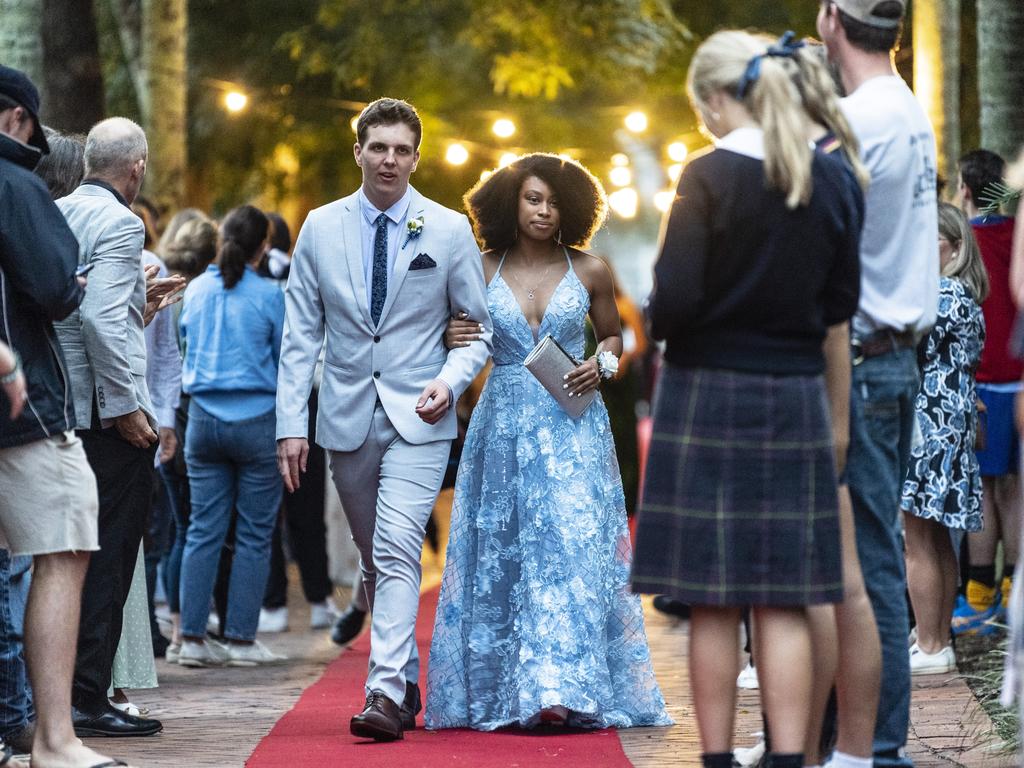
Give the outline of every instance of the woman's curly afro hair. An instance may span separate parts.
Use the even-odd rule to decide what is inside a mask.
[[[530,177],[538,177],[551,188],[557,201],[560,220],[560,238],[563,245],[586,249],[591,238],[604,222],[607,215],[606,195],[600,181],[583,166],[571,158],[545,153],[533,153],[521,156],[506,167],[496,170],[469,190],[464,197],[464,203],[477,237],[486,250],[500,251],[512,247],[518,236],[518,211],[520,192],[524,181]]]

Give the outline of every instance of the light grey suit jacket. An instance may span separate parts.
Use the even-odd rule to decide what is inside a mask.
[[[143,317],[146,289],[141,261],[144,239],[143,222],[106,188],[85,183],[69,195],[56,201],[79,242],[79,264],[96,263],[89,274],[85,298],[78,309],[55,326],[69,369],[78,429],[92,427],[94,400],[102,427],[113,426],[113,419],[142,408],[155,430],[157,426],[146,380],[146,352]]]
[[[466,216],[443,207],[413,190],[407,219],[421,217],[424,223],[421,233],[413,238],[402,227],[400,245],[378,326],[373,326],[367,301],[359,217],[361,213],[356,193],[310,212],[297,238],[286,293],[286,313],[279,369],[277,399],[277,438],[308,436],[308,400],[316,362],[326,337],[326,352],[319,397],[316,442],[327,450],[354,451],[365,442],[378,398],[398,433],[409,443],[419,444],[456,437],[457,427],[454,404],[435,426],[424,423],[414,410],[423,388],[436,377],[449,385],[456,400],[481,370],[491,351],[491,331],[480,252]],[[485,323],[484,342],[449,351],[444,347],[443,336],[449,316],[461,310]],[[426,254],[437,266],[413,270],[408,267],[421,254]]]

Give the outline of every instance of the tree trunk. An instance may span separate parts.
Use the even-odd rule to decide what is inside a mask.
[[[47,97],[43,104],[43,121],[64,132],[84,133],[105,116],[105,101],[97,29],[91,0],[42,0],[44,75]]]
[[[140,94],[140,106],[149,143],[149,167],[146,193],[157,205],[161,212],[176,210],[184,205],[187,156],[186,98],[187,94],[186,54],[187,46],[187,0],[142,0],[142,81],[144,86]]]
[[[1024,67],[1020,66],[1024,53],[1024,3],[1019,0],[978,0],[978,40],[979,90],[981,105],[981,138],[983,147],[1010,159],[1016,156],[1024,141]]]
[[[27,74],[43,95],[44,88],[43,76],[42,18],[43,6],[42,0],[0,0],[0,51],[4,51],[4,64],[23,71]]]
[[[917,0],[914,5],[912,34],[913,40],[913,72],[914,90],[925,109],[935,131],[938,151],[938,171],[948,180],[955,173],[960,152],[960,30],[961,0]]]

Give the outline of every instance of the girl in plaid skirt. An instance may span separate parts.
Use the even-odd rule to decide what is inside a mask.
[[[665,363],[657,397],[633,574],[635,591],[666,593],[691,605],[690,672],[706,767],[730,767],[741,608],[752,605],[762,705],[772,726],[771,766],[801,767],[811,707],[812,658],[807,606],[839,602],[843,594],[835,458],[821,347],[830,328],[841,328],[856,310],[859,288],[859,234],[863,217],[863,194],[849,163],[836,154],[814,151],[807,142],[813,128],[796,85],[798,48],[789,34],[773,46],[746,32],[724,31],[711,36],[695,53],[687,79],[690,98],[717,147],[690,162],[682,175],[664,235],[648,309],[653,337],[666,340]]]

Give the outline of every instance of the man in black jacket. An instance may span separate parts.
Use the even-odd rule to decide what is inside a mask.
[[[97,550],[97,487],[80,442],[73,432],[75,418],[63,356],[53,331],[53,322],[69,315],[83,299],[84,280],[76,278],[78,244],[40,179],[30,172],[48,147],[38,119],[39,99],[37,89],[23,73],[0,65],[0,340],[17,353],[12,370],[0,370],[0,379],[22,368],[27,385],[24,408],[12,421],[6,393],[0,388],[0,547],[34,557],[34,573],[25,616],[25,651],[37,717],[31,763],[42,768],[54,765],[115,765],[111,760],[85,747],[73,731],[70,699],[82,586],[91,551]]]

